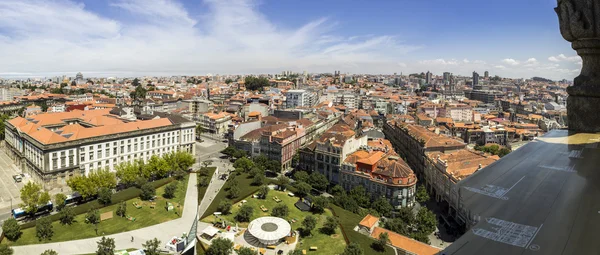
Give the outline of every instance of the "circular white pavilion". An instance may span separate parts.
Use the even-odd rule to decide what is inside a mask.
[[[281,218],[268,216],[258,218],[249,223],[247,231],[259,241],[263,244],[268,245],[276,244],[279,240],[289,235],[291,231],[291,225],[285,220]]]

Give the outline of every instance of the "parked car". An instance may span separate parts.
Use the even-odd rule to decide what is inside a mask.
[[[21,182],[22,180],[22,176],[19,174],[15,175],[13,175],[13,178],[15,182]]]

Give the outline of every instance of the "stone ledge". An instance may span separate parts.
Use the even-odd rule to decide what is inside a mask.
[[[573,96],[569,96],[567,100],[568,124],[569,130],[573,131],[584,132],[600,132],[600,98],[596,97]]]

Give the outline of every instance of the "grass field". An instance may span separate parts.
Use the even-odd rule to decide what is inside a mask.
[[[313,214],[309,212],[302,212],[293,205],[298,201],[299,197],[289,197],[286,192],[271,190],[266,199],[257,199],[250,196],[243,198],[248,204],[254,208],[254,212],[251,220],[261,217],[271,215],[271,210],[278,204],[286,204],[289,209],[289,216],[285,219],[289,220],[294,219],[298,222],[291,223],[293,229],[300,229],[302,220],[307,216]],[[339,228],[335,231],[337,232],[331,236],[321,233],[320,230],[327,216],[332,216],[331,210],[326,210],[322,215],[315,214],[318,220],[317,226],[312,232],[311,236],[300,238],[301,243],[297,245],[297,249],[304,249],[308,251],[309,247],[314,246],[319,247],[318,254],[332,255],[341,253],[344,249],[346,244]],[[235,223],[234,217],[239,210],[242,203],[238,202],[232,206],[232,212],[228,215],[219,216],[234,225]],[[211,223],[216,221],[215,215],[210,215],[201,220],[205,222]],[[260,209],[260,205],[264,205],[269,211],[264,213]],[[247,227],[248,223],[238,223],[238,227]],[[278,203],[272,198],[276,196],[283,201]],[[213,203],[218,206],[218,202]]]
[[[234,172],[231,177],[226,181],[231,182],[233,175],[238,182],[238,186],[240,189],[240,196],[232,201],[232,204],[237,202],[254,193],[257,192],[260,186],[251,186],[252,178],[248,178],[248,174],[243,173],[237,177]],[[216,211],[218,206],[218,202],[212,202],[209,206],[205,212],[201,217],[202,218],[211,215]],[[213,201],[220,201],[228,199],[226,196],[227,192],[227,189],[223,187],[215,197]],[[227,187],[228,183],[225,183],[224,187]]]
[[[197,185],[198,193],[198,205],[201,202],[205,194],[208,187],[203,187],[199,185]],[[213,175],[216,170],[216,167],[208,167],[208,174],[205,176],[204,177],[209,178],[212,178]],[[197,174],[197,184],[201,183],[200,182],[200,178],[204,176],[202,176],[199,174]]]
[[[113,218],[102,222],[98,224],[97,235],[94,225],[85,223],[85,213],[75,216],[75,222],[71,225],[63,225],[56,221],[52,223],[54,234],[51,240],[41,242],[37,239],[36,234],[35,227],[22,230],[22,235],[16,242],[11,242],[4,238],[4,243],[11,245],[22,245],[64,241],[88,238],[118,233],[137,229],[153,225],[175,219],[180,217],[180,213],[183,209],[183,202],[185,198],[187,187],[188,175],[184,180],[179,183],[175,198],[171,199],[166,199],[162,197],[165,186],[160,187],[156,191],[156,208],[150,209],[150,203],[146,201],[142,201],[138,198],[127,200],[127,215],[135,217],[136,221],[131,221],[116,215],[117,204],[98,209],[101,213],[113,211]],[[175,210],[168,212],[165,208],[166,201],[171,202],[175,205]],[[142,204],[142,208],[137,209],[133,206],[133,202],[137,202]]]
[[[350,242],[354,242],[359,244],[363,250],[365,254],[378,254],[393,255],[395,254],[392,248],[386,246],[385,252],[381,252],[373,249],[370,247],[374,240],[367,236],[359,233],[353,230],[363,218],[361,216],[345,210],[335,205],[329,205],[335,213],[339,220],[344,232],[348,238]]]

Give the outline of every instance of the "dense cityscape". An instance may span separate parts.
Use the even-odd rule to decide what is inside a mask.
[[[6,0],[0,2],[0,71],[0,255],[29,254],[163,255],[467,255],[542,254],[547,255],[600,254],[597,242],[600,209],[597,167],[600,163],[600,92],[600,3],[586,0],[477,2],[405,1],[339,2],[228,0],[178,1],[142,0]]]
[[[429,71],[415,74],[371,75],[345,74],[340,71],[316,74],[304,72],[284,71],[280,74],[105,78],[86,77],[81,72],[74,76],[1,80],[6,161],[14,162],[20,185],[30,180],[49,192],[52,198],[69,190],[85,197],[100,196],[100,190],[88,190],[88,185],[72,181],[98,173],[116,173],[115,185],[132,186],[136,181],[135,167],[139,167],[139,175],[151,179],[171,176],[171,170],[159,170],[162,164],[174,165],[168,158],[176,152],[188,153],[205,167],[222,164],[218,174],[224,178],[233,170],[253,179],[248,189],[260,192],[260,185],[288,186],[307,206],[306,211],[331,210],[329,204],[363,219],[353,223],[364,237],[378,240],[380,234],[386,233],[391,247],[414,254],[435,254],[451,243],[468,229],[471,219],[458,200],[457,183],[545,133],[566,126],[566,89],[571,83],[567,81],[553,81],[541,78],[511,79],[490,75],[488,71],[468,77],[448,73],[434,74]],[[224,215],[241,197],[228,195],[230,206],[219,204],[217,210]],[[144,172],[145,166],[165,173],[158,175]],[[14,198],[13,204],[26,203],[21,195]],[[320,236],[317,244],[332,237]],[[330,254],[343,252],[341,245]],[[323,202],[320,196],[333,197]],[[181,169],[193,168],[189,163]],[[135,177],[126,177],[129,170]],[[231,217],[232,222],[243,222]],[[205,218],[206,223],[215,222]]]

